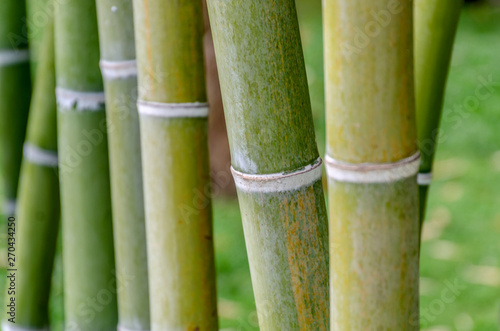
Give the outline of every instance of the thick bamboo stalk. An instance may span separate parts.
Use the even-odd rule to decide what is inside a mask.
[[[24,25],[23,20],[26,8],[24,1],[14,0],[2,0],[0,7],[0,154],[0,162],[4,199],[2,209],[3,214],[13,215],[15,211],[16,200],[22,156],[22,147],[24,142],[31,94],[31,87],[29,57],[26,38],[22,38]]]
[[[114,268],[114,259],[107,136],[102,78],[99,68],[99,52],[95,0],[75,0],[56,6],[55,23],[55,40],[56,72],[58,112],[58,138],[61,191],[61,206],[63,230],[63,257],[65,300],[65,326],[66,330],[99,331],[117,330],[116,284]]]
[[[18,232],[16,237],[17,249],[15,265],[19,271],[16,281],[16,309],[17,317],[14,325],[9,323],[5,317],[2,326],[3,331],[16,330],[20,327],[32,330],[42,330],[49,326],[48,311],[48,306],[52,272],[59,225],[59,185],[57,167],[57,141],[55,85],[53,24],[49,23],[45,30],[43,47],[39,49],[40,53],[38,70],[36,83],[30,111],[27,136],[24,148],[24,158],[21,171],[19,192],[18,217]],[[7,303],[12,295],[6,294],[5,299]]]
[[[428,190],[432,175],[431,173],[437,140],[439,135],[439,126],[443,104],[447,77],[452,53],[453,45],[463,1],[459,0],[447,0],[438,2],[431,0],[415,0],[414,42],[415,46],[415,85],[418,137],[419,145],[422,157],[419,174],[420,212],[421,224],[424,217]]]
[[[327,155],[326,160],[329,179],[330,243],[331,329],[338,330],[418,330],[418,282],[419,278],[418,253],[418,193],[416,180],[419,158],[417,146],[414,107],[413,42],[413,1],[371,0],[325,0],[324,7],[325,52],[327,117]]]
[[[140,119],[148,251],[151,317],[151,329],[155,331],[172,330],[218,330],[209,170],[207,140],[207,112],[202,41],[203,31],[202,0],[165,1],[159,0],[134,0],[134,7],[140,99],[138,105]]]
[[[229,136],[233,169],[241,210],[253,286],[261,330],[328,330],[329,317],[328,304],[328,242],[327,217],[321,179],[320,161],[316,144],[304,62],[294,0],[259,0],[255,1],[235,0],[207,0]]]
[[[150,322],[145,223],[139,123],[136,104],[137,100],[137,69],[135,59],[135,51],[132,0],[97,0],[97,6],[101,51],[101,71],[103,75],[106,94],[108,129],[108,138],[110,155],[111,188],[113,208],[113,222],[117,276],[118,284],[124,285],[118,287],[118,300],[119,326],[125,330],[149,330]]]

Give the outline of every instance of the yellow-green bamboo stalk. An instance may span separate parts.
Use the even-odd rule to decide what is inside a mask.
[[[97,0],[97,6],[101,51],[101,70],[103,75],[106,95],[109,145],[110,155],[111,188],[113,208],[113,225],[117,274],[118,292],[119,330],[150,330],[150,320],[147,263],[143,189],[139,123],[136,104],[137,100],[137,70],[135,58],[135,50],[132,0]]]
[[[419,163],[419,156],[416,140],[414,104],[413,47],[413,2],[409,0],[400,1],[388,0],[325,0],[324,6],[325,53],[327,118],[327,152],[326,161],[329,180],[331,321],[331,330],[419,330],[418,305],[419,257],[418,193],[416,179]]]
[[[428,190],[432,176],[431,172],[439,130],[439,126],[443,104],[447,76],[451,58],[454,40],[462,7],[463,0],[446,0],[442,1],[428,0],[415,0],[414,42],[415,46],[415,85],[418,140],[422,158],[418,178],[420,197],[420,216],[422,224],[424,216]]]
[[[328,287],[328,241],[327,218],[321,178],[321,164],[315,140],[311,108],[295,4],[293,0],[207,0],[220,79],[231,152],[233,172],[238,192],[260,329],[265,330],[329,330]]]
[[[65,326],[65,330],[94,331],[107,331],[116,330],[117,326],[116,285],[114,259],[107,134],[102,77],[99,68],[99,52],[96,7],[95,0],[73,0],[58,4],[55,13],[55,47],[58,114],[58,140],[63,240],[63,249]]]
[[[209,171],[207,140],[207,112],[202,41],[203,31],[202,0],[165,1],[159,0],[134,0],[135,31],[138,67],[139,95],[138,107],[140,119],[148,252],[151,317],[151,327],[152,331],[175,330],[218,330]]]
[[[2,327],[3,331],[16,330],[44,330],[49,326],[48,306],[52,272],[59,224],[59,189],[58,174],[56,114],[53,23],[48,23],[43,40],[43,47],[39,49],[40,53],[37,77],[29,119],[27,136],[24,148],[24,158],[21,171],[19,192],[18,217],[18,232],[16,236],[17,249],[15,263],[18,273],[16,281],[16,317],[15,324],[9,323],[10,316],[4,317]],[[11,296],[6,290],[5,303],[9,302]]]
[[[2,209],[2,213],[6,215],[13,215],[15,211],[17,191],[22,157],[22,153],[31,95],[31,86],[28,45],[26,39],[22,38],[24,26],[23,19],[26,14],[25,2],[21,0],[2,0],[0,6],[0,165],[4,198]]]

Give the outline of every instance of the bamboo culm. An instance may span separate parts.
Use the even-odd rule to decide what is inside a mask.
[[[135,60],[135,51],[132,0],[97,0],[97,9],[100,39],[101,67],[106,95],[106,107],[108,126],[108,135],[113,213],[113,224],[117,281],[122,286],[118,286],[118,302],[119,326],[125,330],[150,330],[150,321],[147,261],[142,172],[139,123],[136,104],[137,100],[137,68]]]
[[[31,95],[31,86],[28,45],[27,40],[23,33],[24,27],[23,19],[26,15],[25,1],[13,0],[4,0],[1,5],[0,16],[0,154],[0,165],[4,198],[0,206],[3,214],[11,216],[15,214],[17,191],[25,136]]]
[[[55,6],[55,48],[58,115],[58,139],[63,245],[63,252],[65,329],[84,331],[115,331],[117,327],[116,279],[115,275],[108,153],[107,129],[102,78],[99,67],[99,52],[96,5],[94,0],[74,0]]]
[[[26,328],[32,330],[42,330],[49,326],[48,312],[49,298],[52,276],[52,270],[59,226],[59,185],[57,167],[57,139],[56,116],[53,22],[51,21],[45,28],[43,43],[39,49],[40,53],[37,76],[29,118],[26,142],[24,146],[24,156],[21,172],[17,215],[19,220],[16,241],[18,247],[16,255],[16,268],[20,271],[16,280],[16,310],[17,316],[15,325],[3,320],[2,327],[4,331],[10,330],[13,326]],[[11,297],[6,295],[6,301]]]
[[[327,136],[327,154],[326,159],[329,191],[330,235],[330,266],[331,330],[419,330],[419,259],[418,193],[416,179],[419,161],[415,121],[413,59],[413,1],[377,0],[325,0],[324,5],[324,24]]]
[[[230,145],[233,171],[238,193],[260,330],[329,330],[328,289],[328,238],[327,217],[321,178],[321,163],[316,145],[310,101],[295,4],[293,0],[281,0],[275,1],[207,0],[215,48]]]
[[[53,25],[54,13],[54,5],[55,1],[49,0],[25,0],[26,4],[26,21],[27,29],[25,29],[22,38],[27,38],[29,41],[31,74],[33,84],[35,84],[35,77],[38,70],[37,67],[40,60],[41,54],[44,51],[40,50],[44,47],[45,39],[45,32],[47,25]]]
[[[202,40],[203,30],[202,0],[171,1],[153,0],[134,0],[135,35],[138,67],[139,96],[138,107],[140,119],[142,158],[143,167],[151,316],[151,327],[152,331],[173,330],[218,330],[210,184],[208,156],[206,94]]]
[[[454,40],[462,7],[463,1],[459,0],[447,0],[438,2],[430,0],[414,0],[415,14],[414,31],[415,63],[415,85],[418,138],[422,158],[419,173],[420,222],[421,226],[425,215],[425,208],[427,200],[427,195],[432,176],[432,167],[439,131],[439,127],[444,98],[447,77],[450,64]]]

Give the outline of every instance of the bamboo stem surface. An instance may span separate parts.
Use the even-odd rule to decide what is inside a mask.
[[[312,115],[295,5],[294,1],[286,0],[270,1],[208,0],[208,6],[220,79],[233,166],[240,204],[260,330],[329,330],[328,289],[328,239],[327,218],[320,172],[316,174],[319,156],[315,140]]]
[[[325,0],[324,11],[327,124],[327,150],[329,181],[331,326],[332,330],[419,330],[418,306],[419,300],[418,190],[415,176],[418,169],[414,100],[413,47],[413,1],[371,0]],[[388,169],[377,173],[372,169],[384,169]],[[353,169],[354,175],[345,169]]]

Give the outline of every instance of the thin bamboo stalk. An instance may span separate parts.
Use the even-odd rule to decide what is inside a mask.
[[[113,222],[117,276],[118,284],[124,285],[118,287],[118,300],[119,326],[126,330],[149,330],[150,323],[145,223],[139,123],[136,104],[137,100],[137,69],[135,59],[135,51],[132,0],[97,0],[97,6],[101,51],[101,66],[106,94],[109,148],[110,152],[111,187],[113,208]]]
[[[329,330],[328,289],[328,241],[327,218],[321,178],[320,160],[315,140],[311,108],[295,4],[293,0],[258,0],[254,1],[236,0],[207,0],[213,35],[231,151],[232,163],[242,217],[259,322],[260,330]]]
[[[3,0],[0,6],[0,154],[0,168],[2,172],[4,198],[2,212],[8,215],[14,215],[15,209],[18,185],[22,156],[22,147],[24,142],[31,95],[31,85],[28,48],[27,41],[23,36],[23,19],[26,9],[24,1],[14,0]]]
[[[435,153],[435,149],[439,134],[439,127],[444,98],[447,77],[450,64],[454,41],[462,6],[463,0],[447,0],[438,2],[430,0],[415,0],[414,42],[415,46],[415,85],[418,140],[422,157],[419,174],[419,190],[421,226],[425,213],[425,208],[427,200],[427,194],[432,175],[432,165]]]
[[[63,257],[65,300],[65,330],[93,331],[117,330],[116,284],[114,268],[114,259],[107,135],[102,78],[99,68],[99,50],[95,0],[74,0],[56,6],[55,17],[55,45],[58,116],[58,141],[61,194],[61,206],[63,230]]]
[[[54,2],[50,0],[25,0],[26,4],[26,17],[25,21],[26,25],[26,29],[24,29],[22,38],[26,38],[29,40],[30,58],[31,76],[34,84],[36,79],[35,77],[38,70],[37,68],[41,51],[44,46],[46,26],[52,24],[53,26]]]
[[[46,28],[42,48],[39,48],[40,53],[37,77],[29,118],[26,142],[24,146],[24,158],[21,171],[19,192],[18,219],[18,232],[16,236],[17,249],[15,263],[15,267],[19,270],[16,281],[16,310],[17,316],[14,324],[8,322],[9,315],[3,320],[2,329],[6,331],[24,328],[31,330],[44,330],[49,324],[48,308],[51,279],[59,225],[59,185],[57,169],[57,142],[55,84],[53,23],[49,23]],[[7,303],[12,296],[7,293],[5,299]]]
[[[148,251],[151,317],[151,330],[218,330],[209,169],[207,139],[207,112],[202,42],[203,30],[202,1],[198,0],[170,1],[153,0],[134,0],[134,8],[139,89],[139,100],[138,105],[140,120]]]
[[[327,120],[327,168],[329,179],[330,243],[331,329],[336,330],[419,330],[418,304],[419,300],[418,285],[419,278],[418,253],[418,193],[416,180],[419,158],[416,142],[414,103],[413,46],[413,2],[409,0],[400,1],[386,0],[325,0],[324,6],[325,53]]]

